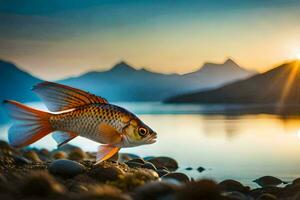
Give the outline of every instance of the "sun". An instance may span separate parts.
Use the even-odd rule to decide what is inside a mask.
[[[299,52],[298,53],[297,52],[295,56],[296,58],[296,59],[300,60],[300,52]]]

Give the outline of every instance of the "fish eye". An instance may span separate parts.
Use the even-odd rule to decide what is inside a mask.
[[[148,132],[146,128],[140,127],[138,130],[139,135],[143,137],[147,135],[147,131]]]

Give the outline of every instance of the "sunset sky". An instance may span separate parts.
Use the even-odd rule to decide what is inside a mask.
[[[0,0],[0,58],[13,62],[37,76],[51,80],[62,78],[66,76],[75,75],[91,70],[105,70],[121,60],[124,60],[136,67],[146,67],[153,71],[168,73],[176,72],[181,73],[189,72],[197,69],[206,61],[219,63],[230,57],[246,68],[264,71],[286,60],[300,58],[300,0],[207,0],[194,1],[190,0],[143,0],[34,0]]]

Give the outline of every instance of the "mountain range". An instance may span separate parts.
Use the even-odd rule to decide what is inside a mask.
[[[232,59],[227,59],[223,64],[206,63],[198,70],[193,72],[181,75],[177,74],[165,74],[152,72],[143,68],[138,70],[123,61],[115,65],[114,67],[107,71],[93,71],[79,76],[57,81],[60,83],[79,88],[104,97],[111,101],[161,101],[171,96],[193,91],[211,88],[215,88],[227,83],[246,78],[254,74],[255,72],[246,70],[235,63]]]
[[[210,90],[189,93],[177,96],[167,99],[166,102],[173,103],[201,103],[234,104],[268,104],[291,105],[300,104],[300,61],[293,61],[291,62],[285,63],[264,73],[256,75],[244,80],[237,81],[219,88]]]
[[[233,60],[229,59],[222,64],[206,63],[199,69],[193,72],[181,75],[177,74],[164,74],[152,72],[146,69],[136,69],[125,62],[118,63],[109,70],[105,71],[92,71],[78,76],[56,81],[57,82],[85,90],[104,97],[111,101],[161,101],[171,96],[193,91],[219,87],[224,84],[251,76],[254,72],[246,70],[238,65]],[[39,101],[38,97],[29,89],[34,85],[42,81],[41,79],[34,76],[18,67],[14,64],[6,61],[0,60],[0,87],[1,91],[0,96],[0,100],[8,99],[12,99],[23,102]]]

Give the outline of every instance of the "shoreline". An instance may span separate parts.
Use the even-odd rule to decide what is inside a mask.
[[[300,196],[300,179],[297,179],[292,182],[286,183],[275,177],[267,176],[257,179],[258,188],[251,188],[235,180],[229,179],[219,182],[213,180],[205,179],[194,180],[184,173],[176,171],[179,167],[177,161],[169,157],[150,157],[140,158],[138,155],[122,153],[105,162],[95,165],[95,154],[83,151],[77,146],[67,145],[51,152],[46,149],[35,149],[37,148],[17,150],[11,147],[4,141],[0,141],[0,198],[5,199],[39,199],[43,198],[50,199],[123,199],[131,200],[140,199],[164,199],[168,200],[195,199],[264,199],[298,199]],[[200,167],[197,169],[200,173],[206,169]],[[185,168],[186,172],[192,170],[191,168]]]

